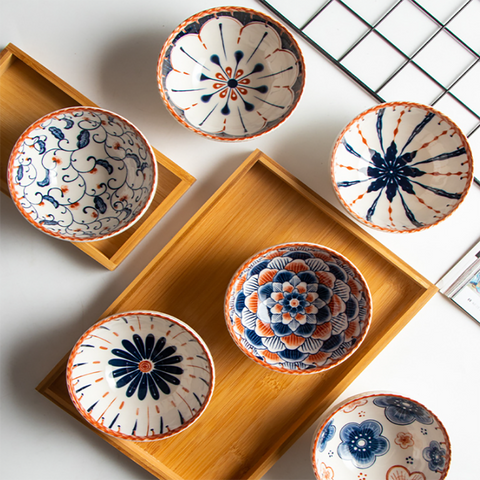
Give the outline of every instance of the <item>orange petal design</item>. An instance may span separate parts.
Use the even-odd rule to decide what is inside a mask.
[[[347,283],[351,290],[351,292],[356,298],[360,298],[362,290],[363,290],[362,285],[354,279],[350,278]]]
[[[355,320],[350,322],[345,332],[345,341],[349,341],[353,338],[358,336],[360,334],[361,330],[360,326],[359,321],[358,319]]]
[[[306,283],[302,282],[297,286],[297,291],[301,294],[303,294],[307,292],[307,290]],[[310,294],[308,294],[307,299],[309,302],[314,301],[312,300],[308,300],[308,296],[312,295]]]
[[[278,354],[268,351],[270,350],[265,350],[261,352],[258,353],[262,353],[261,354],[268,363],[277,363],[281,362],[281,360]]]
[[[281,304],[275,304],[271,309],[272,313],[276,313],[277,314],[281,313],[283,308]]]
[[[329,304],[329,306],[332,316],[333,317],[337,316],[339,313],[343,313],[345,311],[346,307],[345,303],[343,301],[338,295],[334,294],[333,294],[332,298]]]
[[[293,334],[283,337],[279,338],[287,347],[288,348],[292,349],[297,348],[302,345],[305,341],[305,338],[301,337],[298,336],[292,333]]]
[[[284,298],[284,296],[282,292],[275,292],[271,294],[271,298],[274,300],[278,302]]]
[[[312,252],[315,257],[318,258],[319,258],[326,262],[332,261],[332,256],[326,252],[322,252],[316,251],[317,252]]]
[[[235,292],[236,292],[240,291],[244,284],[246,280],[246,276],[241,276],[237,281],[237,282],[235,285]]]
[[[329,338],[331,334],[332,328],[330,321],[325,323],[317,326],[316,330],[312,333],[312,338],[325,340]]]
[[[298,272],[309,270],[309,268],[305,263],[303,260],[297,259],[291,262],[285,266],[285,270],[289,270],[294,272],[296,273],[300,273]]]
[[[426,480],[425,475],[421,472],[408,472],[410,471],[401,465],[397,465],[390,468],[387,473],[386,480]]]
[[[244,332],[244,328],[239,317],[236,317],[234,321],[234,331],[241,335],[243,338]]]
[[[258,296],[257,292],[253,292],[252,294],[248,296],[245,300],[245,304],[249,310],[255,313],[257,312],[258,304]]]
[[[318,352],[318,353],[311,355],[310,355],[303,361],[306,363],[310,364],[323,365],[325,362],[330,356],[330,354],[326,352]]]
[[[258,319],[255,331],[257,334],[263,337],[271,337],[275,335],[269,324],[265,323]]]
[[[260,286],[267,283],[271,282],[278,271],[279,270],[271,269],[265,269],[260,272],[258,279],[258,282]]]
[[[323,284],[329,288],[333,288],[335,281],[336,278],[332,273],[324,271],[318,271],[320,272],[315,272],[319,282]]]

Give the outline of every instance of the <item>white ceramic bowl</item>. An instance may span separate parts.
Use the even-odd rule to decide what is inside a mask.
[[[157,183],[157,163],[151,146],[138,129],[127,120],[112,112],[92,107],[70,107],[53,112],[34,122],[22,135],[15,144],[9,160],[7,177],[10,194],[15,204],[26,219],[40,230],[56,238],[78,242],[99,240],[119,234],[132,226],[146,212],[154,197]]]
[[[133,311],[111,316],[95,324],[77,342],[70,355],[67,368],[67,385],[70,396],[79,413],[94,427],[109,435],[128,440],[143,441],[164,439],[181,432],[191,425],[204,413],[213,393],[215,377],[213,360],[207,346],[194,330],[179,320],[164,313]]]
[[[345,128],[336,141],[332,156],[332,178],[335,191],[346,210],[358,220],[371,227],[388,232],[413,232],[423,230],[439,223],[455,211],[466,196],[473,179],[473,159],[467,140],[459,128],[447,117],[429,106],[405,102],[393,102],[379,105],[360,114]]]
[[[266,133],[280,125],[294,110],[302,94],[305,80],[305,68],[301,51],[293,36],[280,24],[263,13],[240,7],[220,7],[201,12],[189,18],[176,28],[165,43],[158,61],[157,78],[161,95],[169,111],[181,124],[199,134],[215,140],[236,141],[250,139]]]
[[[451,452],[450,442],[446,430],[438,418],[430,411],[418,402],[400,395],[384,393],[371,393],[357,396],[342,403],[324,416],[314,437],[313,448],[313,466],[317,480],[369,480],[441,480],[445,478],[449,469]]]
[[[275,371],[292,374],[305,374],[320,373],[339,364],[348,358],[359,348],[369,329],[372,312],[372,301],[368,286],[360,272],[350,261],[338,253],[326,247],[309,243],[288,243],[269,248],[255,255],[244,263],[234,275],[228,287],[225,300],[225,316],[228,329],[234,341],[243,353],[256,362]]]

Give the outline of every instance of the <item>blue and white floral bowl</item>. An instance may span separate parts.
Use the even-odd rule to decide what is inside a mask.
[[[430,411],[419,403],[403,396],[383,393],[371,393],[357,396],[348,400],[324,415],[314,436],[313,449],[313,467],[318,480],[412,480],[443,480],[446,476],[450,465],[451,449],[448,434],[439,419]]]
[[[453,213],[465,198],[473,179],[473,160],[471,150],[463,133],[449,118],[428,106],[405,102],[393,102],[375,106],[356,117],[341,133],[334,146],[331,165],[333,185],[339,199],[348,212],[361,222],[371,227],[388,232],[416,232],[437,224]]]
[[[213,359],[206,344],[192,328],[174,317],[161,313],[149,311],[133,311],[114,315],[100,321],[83,334],[72,350],[67,364],[67,385],[70,396],[79,413],[93,426],[106,434],[127,440],[144,441],[164,439],[183,431],[194,423],[203,414],[213,394],[215,378]]]
[[[29,222],[42,231],[56,238],[78,242],[100,240],[121,233],[136,223],[147,210],[153,200],[157,183],[157,163],[151,146],[138,129],[127,120],[112,112],[92,107],[70,107],[53,112],[34,122],[22,135],[15,144],[9,160],[7,177],[10,194],[18,209]]]
[[[210,139],[232,141],[250,139],[266,133],[277,127],[287,119],[295,108],[303,91],[305,80],[305,68],[302,53],[294,38],[282,25],[263,13],[240,7],[219,7],[201,12],[189,18],[175,29],[164,45],[158,61],[157,78],[161,95],[170,113],[184,126]]]
[[[246,355],[256,362],[275,371],[292,374],[310,374],[322,372],[339,364],[348,358],[359,348],[369,329],[372,312],[372,299],[366,282],[356,267],[342,255],[326,247],[310,243],[288,243],[269,248],[257,254],[245,262],[234,275],[228,287],[225,300],[225,316],[228,329],[235,343]]]

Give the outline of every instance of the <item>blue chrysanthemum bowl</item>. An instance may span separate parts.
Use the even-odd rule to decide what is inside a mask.
[[[393,102],[378,105],[360,114],[342,131],[333,148],[331,170],[334,189],[343,206],[356,219],[366,225],[385,232],[416,232],[436,225],[454,212],[465,198],[473,180],[473,158],[467,139],[455,123],[447,117],[429,106],[406,102]]]
[[[311,374],[323,372],[345,361],[359,348],[369,329],[372,312],[372,301],[367,283],[356,267],[342,255],[326,247],[310,243],[288,243],[269,248],[255,255],[244,263],[234,275],[228,287],[225,300],[225,316],[227,327],[236,345],[250,358],[259,364],[278,372],[293,374]]]
[[[444,426],[434,414],[419,402],[400,395],[385,393],[371,393],[356,396],[327,411],[320,420],[313,442],[312,461],[317,480],[331,480],[339,478],[343,480],[368,480],[369,478],[387,480],[444,480],[450,467],[451,450],[449,438]]]
[[[157,164],[152,147],[140,131],[126,119],[112,112],[98,108],[82,106],[62,109],[51,113],[34,122],[20,137],[13,148],[8,165],[7,178],[10,194],[16,206],[26,219],[37,228],[55,238],[77,242],[86,242],[105,239],[123,232],[134,225],[146,212],[154,197],[157,184]]]
[[[228,141],[240,141],[254,138],[269,132],[284,122],[291,114],[300,100],[305,82],[305,68],[302,53],[293,36],[280,24],[265,14],[247,8],[227,6],[203,11],[189,18],[176,28],[164,44],[158,61],[157,74],[158,87],[167,109],[182,125],[210,139]]]
[[[182,432],[196,422],[206,409],[213,394],[215,379],[213,359],[206,344],[192,328],[170,315],[149,311],[132,311],[114,315],[100,321],[83,334],[72,350],[67,364],[67,385],[70,397],[76,408],[86,421],[104,433],[121,439],[137,441],[147,441],[165,439]]]

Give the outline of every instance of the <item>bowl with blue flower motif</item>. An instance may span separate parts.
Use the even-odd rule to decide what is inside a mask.
[[[213,393],[215,378],[213,359],[205,342],[191,327],[176,318],[166,314],[152,311],[131,311],[113,315],[98,322],[83,334],[74,347],[69,357],[67,368],[67,385],[70,398],[83,418],[94,427],[110,436],[133,441],[149,441],[165,439],[182,432],[198,420],[208,406]]]
[[[406,102],[392,102],[378,105],[362,113],[348,124],[337,139],[333,149],[331,169],[334,189],[343,206],[357,220],[370,227],[387,232],[401,233],[416,232],[432,227],[452,215],[465,198],[473,180],[473,158],[467,139],[458,126],[446,116],[429,106]]]
[[[437,416],[420,403],[401,395],[380,392],[359,395],[349,399],[334,407],[324,415],[314,436],[312,458],[315,475],[318,480],[367,480],[371,478],[377,480],[441,480],[445,478],[449,470],[451,450],[448,434]]]
[[[301,97],[305,81],[305,65],[299,46],[293,37],[282,25],[263,13],[240,7],[228,7],[211,8],[189,18],[176,28],[164,44],[158,61],[157,74],[158,87],[167,109],[181,124],[199,134],[211,139],[227,141],[238,141],[254,138],[269,132],[284,122],[293,112]]]
[[[360,347],[369,329],[372,315],[372,299],[367,283],[355,265],[336,251],[317,244],[296,242],[273,246],[256,254],[244,263],[234,275],[228,287],[225,300],[225,316],[227,327],[232,338],[241,351],[257,363],[274,371],[291,374],[311,374],[323,372],[345,361]]]
[[[147,210],[153,200],[157,183],[157,164],[153,150],[146,138],[131,122],[112,112],[97,107],[68,107],[51,113],[41,118],[28,127],[15,144],[9,159],[7,177],[10,194],[15,204],[24,217],[37,228],[55,238],[76,242],[87,242],[105,239],[125,231],[137,222]]]

